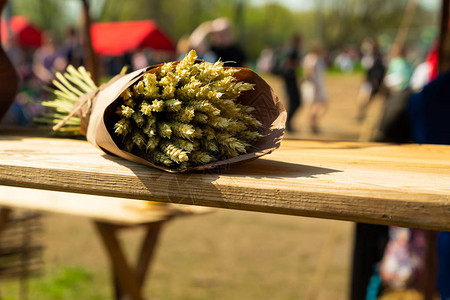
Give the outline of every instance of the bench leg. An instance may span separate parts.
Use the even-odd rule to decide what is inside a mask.
[[[138,255],[138,259],[135,271],[137,275],[139,282],[141,286],[144,284],[146,276],[151,266],[151,263],[153,259],[160,232],[163,224],[163,222],[151,223],[153,224],[148,225],[145,237],[142,244]]]
[[[8,222],[10,214],[11,214],[12,210],[12,209],[4,207],[0,207],[0,233],[2,232]]]
[[[119,300],[126,296],[133,300],[143,300],[142,291],[143,284],[154,254],[159,234],[163,221],[159,222],[151,223],[147,225],[147,231],[138,255],[137,265],[133,268],[128,263],[118,240],[117,235],[118,230],[123,227],[105,222],[95,221],[96,226],[110,259],[112,267],[115,295],[116,299]]]
[[[424,296],[424,300],[433,300],[436,294],[438,266],[438,254],[437,245],[438,231],[425,231],[426,243],[425,267],[424,272],[424,277],[422,283],[422,291]]]

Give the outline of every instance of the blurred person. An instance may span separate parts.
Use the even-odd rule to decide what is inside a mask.
[[[13,66],[17,73],[20,79],[20,83],[16,94],[12,103],[4,114],[0,124],[15,125],[23,126],[28,125],[32,122],[32,119],[40,114],[42,110],[42,106],[38,104],[41,88],[40,82],[33,76],[32,65],[32,48],[21,48],[17,35],[11,34],[4,45],[6,53],[11,61]]]
[[[274,70],[276,63],[276,52],[274,49],[270,48],[265,48],[263,49],[262,49],[256,63],[256,70],[261,73],[272,73]]]
[[[1,120],[1,124],[25,126],[31,124],[34,117],[38,116],[42,110],[42,106],[37,102],[40,100],[41,92],[41,82],[33,75],[32,66],[32,62],[30,56],[17,42],[16,37],[11,36],[5,45],[6,51],[12,62],[20,79],[19,89],[12,104]]]
[[[387,94],[384,105],[384,108],[378,129],[375,137],[375,141],[380,142],[388,142],[403,143],[411,141],[411,134],[407,122],[406,109],[408,101],[412,93],[410,86],[410,82],[413,71],[412,65],[406,59],[406,49],[402,46],[395,43],[391,46],[390,53],[390,59],[384,81],[387,90]]]
[[[409,288],[419,289],[425,265],[424,262],[426,251],[426,246],[425,231],[423,230],[393,226],[389,228],[389,240],[386,245],[385,251],[379,267],[379,271],[382,282],[389,290],[405,290]]]
[[[247,64],[247,58],[243,50],[236,41],[230,22],[227,18],[218,18],[211,22],[210,44],[210,48],[213,53],[217,56],[217,58],[224,62],[224,66],[228,66],[245,67]]]
[[[300,65],[301,57],[301,51],[300,49],[302,40],[301,35],[297,33],[293,36],[291,41],[283,51],[281,60],[275,70],[273,70],[275,74],[281,75],[283,79],[287,96],[288,96],[288,108],[286,124],[286,131],[293,132],[292,119],[297,111],[301,106],[302,99],[300,90],[299,88],[297,72]]]
[[[335,57],[334,62],[335,66],[342,72],[353,72],[354,68],[354,62],[350,54],[350,51],[348,47],[346,47],[341,51],[340,51],[338,55]]]
[[[421,91],[426,84],[433,80],[437,78],[437,68],[438,60],[437,62],[438,52],[437,42],[436,44],[432,45],[429,51],[425,60],[421,63],[415,67],[410,82],[411,90],[416,93]]]
[[[145,49],[138,49],[132,53],[131,64],[132,70],[138,70],[146,67],[149,66],[149,62],[146,51],[143,50]]]
[[[326,64],[323,55],[323,48],[321,44],[316,42],[312,45],[309,53],[305,56],[303,61],[304,77],[304,84],[302,84],[302,93],[304,90],[305,101],[306,99],[310,103],[309,116],[309,124],[311,132],[315,134],[319,133],[319,120],[326,112],[328,100],[325,85],[324,77],[326,69]]]
[[[384,82],[388,89],[390,93],[402,92],[408,88],[410,81],[412,73],[412,66],[406,59],[406,49],[404,46],[394,43],[390,49],[390,59],[386,75]]]
[[[67,63],[72,65],[76,68],[83,65],[84,61],[84,50],[83,43],[79,34],[74,26],[67,29],[64,41],[61,48],[61,55],[66,58]]]
[[[358,105],[357,120],[361,121],[365,119],[368,107],[374,98],[380,91],[386,71],[386,67],[383,60],[383,56],[377,42],[373,39],[367,37],[363,42],[361,48],[362,53],[361,64],[367,74],[364,82],[360,88],[358,95]]]
[[[245,66],[247,60],[244,52],[235,41],[230,22],[225,18],[220,18],[201,23],[187,38],[183,37],[178,44],[178,54],[180,58],[184,57],[184,54],[193,49],[197,52],[198,58],[210,62],[214,62],[220,59],[224,64],[226,66],[236,66],[240,67]]]
[[[32,66],[34,74],[43,84],[50,84],[54,77],[54,72],[60,72],[64,71],[67,65],[67,60],[61,52],[57,48],[56,43],[53,37],[48,31],[43,34],[43,39],[41,47],[36,50],[33,56],[33,66]]]
[[[410,86],[413,92],[418,92],[429,82],[431,73],[431,69],[427,61],[424,61],[415,67],[411,77],[411,81]]]
[[[19,44],[16,36],[10,36],[4,45],[5,50],[13,65],[21,81],[21,85],[20,87],[22,90],[33,86],[33,81],[36,81],[36,79],[33,75],[32,66],[32,54],[30,54],[32,50],[22,48]]]
[[[203,60],[207,62],[213,63],[217,61],[218,59],[217,55],[212,51],[209,39],[213,29],[212,25],[212,21],[206,21],[199,25],[189,36],[185,36],[180,39],[177,45],[177,49],[180,60],[192,49],[196,51],[198,58]]]
[[[6,53],[21,78],[25,77],[21,70],[26,64],[26,55],[25,51],[21,48],[15,35],[10,35],[7,39],[3,46]]]

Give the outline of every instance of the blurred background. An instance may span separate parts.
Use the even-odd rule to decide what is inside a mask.
[[[287,108],[289,116],[285,138],[360,141],[394,141],[383,121],[386,98],[401,91],[418,91],[431,79],[433,70],[431,65],[421,71],[424,63],[432,64],[439,27],[441,1],[435,0],[321,0],[285,1],[255,0],[165,0],[11,0],[2,14],[2,43],[21,78],[20,92],[0,124],[33,126],[33,119],[43,113],[39,101],[48,99],[49,94],[43,87],[50,86],[55,72],[64,70],[69,63],[75,66],[85,65],[102,83],[117,74],[126,65],[131,70],[180,58],[193,47],[202,59],[214,61],[218,59],[255,70],[270,84]],[[210,214],[173,220],[165,227],[145,290],[150,299],[349,299],[354,223],[216,209]],[[43,219],[44,267],[42,275],[29,280],[28,299],[112,299],[107,258],[88,219],[49,214]],[[0,284],[0,299],[17,299],[21,285],[14,281],[5,281]],[[389,71],[390,64],[396,57],[402,57],[409,71],[406,80]],[[122,237],[130,253],[136,249],[138,237],[144,233],[138,229],[125,233]],[[413,289],[393,299],[422,299]],[[87,43],[85,27],[90,22],[92,45]],[[394,44],[402,50],[393,54]]]

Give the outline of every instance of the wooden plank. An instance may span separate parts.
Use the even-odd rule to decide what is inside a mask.
[[[0,184],[6,185],[89,194],[186,204],[335,219],[443,230],[450,230],[450,146],[436,145],[394,145],[370,143],[305,141],[284,140],[281,148],[270,155],[238,166],[234,165],[225,170],[186,174],[170,174],[105,154],[84,141],[61,139],[3,136],[0,141]]]
[[[96,220],[129,226],[162,221],[167,220],[175,216],[208,213],[210,209],[202,207],[187,206],[143,201],[138,201],[130,199],[61,192],[6,186],[0,186],[0,207],[21,208],[53,213],[59,213],[86,217]]]

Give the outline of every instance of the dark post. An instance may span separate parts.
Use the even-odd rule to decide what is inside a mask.
[[[439,62],[438,66],[439,70],[439,73],[443,73],[446,71],[450,70],[450,39],[449,24],[450,4],[450,0],[442,0],[442,4],[440,24],[439,47]]]
[[[0,95],[1,93],[0,102],[0,121],[8,110],[10,106],[13,102],[18,91],[19,87],[19,78],[15,69],[5,52],[0,42]],[[1,13],[7,4],[7,0],[0,0],[0,22],[1,20]],[[1,42],[1,32],[0,34],[0,40]]]
[[[89,12],[89,4],[87,0],[82,0],[83,6],[83,26],[85,42],[86,62],[86,67],[88,71],[90,71],[93,80],[98,87],[100,77],[98,63],[98,57],[93,48],[90,29],[91,25],[91,20]]]

